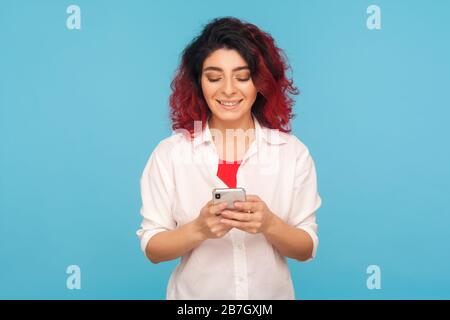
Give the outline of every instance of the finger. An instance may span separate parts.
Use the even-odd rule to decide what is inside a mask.
[[[250,195],[246,195],[246,201],[251,202],[257,202],[262,201],[259,197],[259,196],[251,194]]]
[[[234,219],[239,221],[246,222],[252,221],[252,218],[255,216],[252,214],[239,212],[235,212],[226,210],[222,212],[222,216],[223,216],[228,219]]]
[[[225,224],[222,224],[221,222],[220,226],[221,226],[220,230],[226,233],[230,231],[233,227],[229,225]]]
[[[254,212],[258,211],[258,206],[259,202],[238,201],[237,201],[233,203],[235,204],[234,205],[239,211],[246,212],[251,211],[249,212]]]
[[[227,202],[221,202],[221,203],[214,205],[211,206],[209,210],[210,213],[213,214],[218,214],[226,208],[227,204]]]
[[[252,227],[252,223],[248,222],[237,221],[235,220],[225,219],[221,219],[221,221],[220,222],[227,225],[237,228],[242,229],[244,229]]]

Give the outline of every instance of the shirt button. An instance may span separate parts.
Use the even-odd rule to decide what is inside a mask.
[[[238,247],[239,250],[242,250],[243,249],[243,245],[241,244],[239,244]]]

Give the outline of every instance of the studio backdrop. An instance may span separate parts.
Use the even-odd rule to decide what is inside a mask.
[[[317,212],[320,242],[316,259],[307,263],[289,260],[297,299],[450,299],[450,147],[450,95],[450,2],[445,0],[390,1],[386,0],[306,1],[301,0],[263,1],[180,1],[105,1],[99,0],[49,1],[2,0],[0,6],[0,299],[165,299],[167,280],[178,260],[153,265],[144,255],[135,232],[139,228],[141,203],[139,180],[146,162],[159,141],[171,135],[168,101],[170,86],[184,46],[213,18],[231,16],[253,23],[273,36],[278,46],[284,50],[291,66],[290,74],[300,91],[294,107],[293,133],[307,145],[315,162],[322,205]]]

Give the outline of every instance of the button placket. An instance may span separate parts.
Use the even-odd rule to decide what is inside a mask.
[[[236,230],[232,235],[233,246],[234,264],[235,283],[236,289],[236,299],[248,299],[248,290],[247,267],[247,259],[245,249],[243,242],[244,235],[242,230]]]

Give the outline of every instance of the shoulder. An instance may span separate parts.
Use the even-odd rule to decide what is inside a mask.
[[[286,148],[294,152],[297,157],[304,157],[309,156],[310,152],[309,149],[305,143],[299,138],[295,135],[291,133],[279,132],[279,135],[281,139],[285,142],[284,144]]]
[[[160,141],[154,149],[152,154],[160,158],[168,159],[169,160],[175,156],[174,152],[175,153],[179,152],[187,147],[189,147],[190,143],[189,138],[182,134],[183,133],[173,133],[172,135],[165,138]]]
[[[288,133],[281,131],[277,129],[273,129],[265,127],[261,127],[263,136],[271,145],[279,147],[279,149],[283,155],[289,158],[293,156],[297,158],[304,158],[309,156],[309,150],[305,143],[302,140],[292,133]]]
[[[147,167],[163,168],[166,172],[171,172],[175,170],[175,168],[184,163],[190,159],[192,151],[192,144],[191,140],[182,133],[178,132],[177,134],[173,132],[171,136],[166,137],[159,141],[152,151],[148,159],[146,166]]]
[[[297,169],[300,172],[311,172],[311,170],[315,170],[315,161],[312,156],[310,150],[306,144],[299,138],[294,135],[290,135],[290,139],[292,147],[295,151],[295,160]]]
[[[144,167],[143,176],[154,174],[155,172],[159,172],[163,171],[169,174],[172,170],[173,164],[173,159],[180,157],[176,155],[177,151],[181,145],[186,144],[185,138],[179,133],[177,133],[160,140],[151,152]]]

